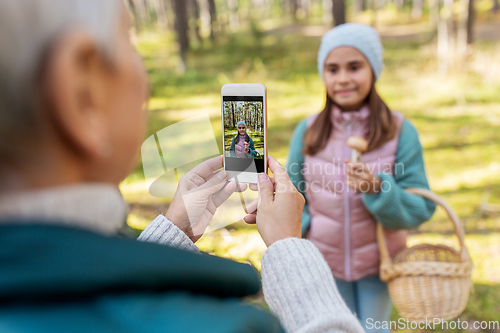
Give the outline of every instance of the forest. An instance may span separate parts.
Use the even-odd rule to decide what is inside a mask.
[[[325,104],[325,85],[318,73],[316,60],[322,34],[343,21],[370,24],[379,32],[384,48],[384,70],[377,84],[377,92],[391,110],[398,110],[417,129],[430,188],[450,205],[463,222],[467,244],[474,266],[473,276],[474,290],[460,321],[497,321],[500,308],[500,130],[500,12],[497,0],[195,0],[127,0],[133,22],[132,39],[146,66],[151,88],[149,104],[147,137],[171,125],[195,116],[208,114],[221,155],[236,133],[237,119],[249,120],[248,133],[259,148],[258,119],[246,113],[244,106],[224,105],[226,125],[221,122],[221,87],[228,83],[260,82],[268,88],[267,125],[268,153],[286,166],[290,140],[298,123],[322,110]],[[254,225],[247,225],[240,219],[245,215],[240,194],[249,203],[256,194],[248,190],[229,199],[228,206],[219,210],[221,224],[216,224],[196,244],[202,251],[255,265],[259,270],[261,258],[266,248]],[[152,197],[145,184],[142,164],[140,158],[133,173],[119,186],[130,207],[127,223],[139,233],[160,213],[166,212],[171,200]],[[409,231],[408,246],[424,243],[458,246],[452,224],[444,211],[438,209],[432,219]],[[179,177],[194,165],[190,164],[178,169]],[[261,297],[250,301],[266,307],[265,301]],[[394,309],[390,320],[399,320],[399,313]],[[472,330],[445,330],[449,332],[473,332]],[[475,332],[498,332],[477,329]]]
[[[247,126],[247,130],[252,130],[257,132],[262,135],[264,124],[262,102],[246,102],[228,101],[224,101],[224,128],[227,129],[232,130],[236,129],[236,125],[238,121],[244,121]]]
[[[487,8],[494,15],[500,10],[499,0],[126,0],[127,7],[132,15],[136,32],[146,30],[154,26],[175,32],[180,60],[177,67],[180,72],[184,72],[188,66],[187,58],[190,51],[199,47],[208,41],[212,43],[229,33],[250,27],[252,34],[262,34],[264,30],[272,30],[297,24],[319,24],[333,26],[349,22],[351,17],[364,16],[364,22],[376,27],[385,19],[387,8],[397,16],[404,17],[407,23],[426,21],[430,30],[437,40],[435,44],[440,63],[440,72],[447,73],[453,65],[464,60],[471,51],[470,45],[474,43],[474,28],[476,20],[476,7]],[[394,24],[393,29],[397,29],[399,24]]]

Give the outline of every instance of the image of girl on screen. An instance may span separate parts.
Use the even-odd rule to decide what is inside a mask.
[[[230,150],[231,157],[244,158],[255,158],[257,155],[253,141],[247,133],[247,127],[245,121],[239,121],[237,124],[238,134],[233,138],[231,143]]]

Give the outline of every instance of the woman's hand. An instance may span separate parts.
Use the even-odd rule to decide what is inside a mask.
[[[347,166],[346,175],[348,186],[354,189],[359,193],[365,193],[372,194],[379,193],[381,188],[381,180],[376,176],[372,174],[367,164],[361,163],[353,163],[347,160],[344,162]]]
[[[246,190],[246,184],[242,184],[238,185],[234,182],[227,182],[227,173],[223,170],[215,171],[223,167],[223,157],[219,156],[208,160],[200,164],[184,175],[179,181],[178,187],[173,199],[165,216],[178,227],[195,243],[201,237],[212,218],[217,208],[230,197],[233,192]]]
[[[305,201],[303,196],[297,190],[291,181],[284,167],[276,160],[271,156],[268,157],[270,171],[273,171],[274,179],[272,179],[265,173],[259,174],[259,181],[258,186],[259,194],[259,198],[255,201],[248,205],[246,211],[252,214],[245,216],[244,221],[250,224],[255,223],[262,238],[268,247],[276,241],[290,237],[301,237],[302,212]]]
[[[244,151],[245,153],[249,153],[249,146],[248,142],[244,142]]]

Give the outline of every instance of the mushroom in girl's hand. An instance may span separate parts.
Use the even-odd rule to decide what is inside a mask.
[[[358,162],[359,156],[367,150],[368,146],[366,141],[364,138],[356,136],[352,136],[351,138],[350,136],[347,142],[348,146],[352,148],[351,161],[354,163]]]

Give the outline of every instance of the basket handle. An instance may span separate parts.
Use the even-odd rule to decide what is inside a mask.
[[[405,190],[410,193],[418,195],[430,200],[443,207],[454,226],[454,231],[458,238],[461,247],[460,251],[461,259],[464,261],[470,260],[470,257],[464,241],[465,237],[464,229],[460,220],[454,211],[448,204],[446,201],[433,192],[422,188],[406,188]],[[379,246],[381,265],[382,268],[392,266],[392,260],[390,256],[385,237],[383,227],[381,223],[377,223],[377,239]]]

